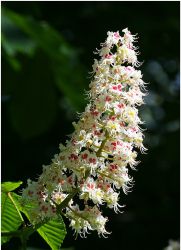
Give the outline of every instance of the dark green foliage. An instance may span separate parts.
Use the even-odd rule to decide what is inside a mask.
[[[11,75],[5,72],[4,76],[7,80],[3,90],[5,95],[10,96],[8,110],[13,128],[17,131],[20,136],[25,139],[33,137],[45,132],[53,125],[57,116],[58,103],[56,89],[60,89],[61,93],[68,97],[75,109],[79,110],[84,102],[81,92],[83,88],[82,82],[83,76],[81,67],[76,67],[77,53],[72,47],[68,45],[58,32],[53,29],[46,23],[37,22],[31,18],[20,15],[6,9],[3,9],[2,13],[3,17],[2,28],[2,46],[6,63],[10,63],[6,67],[12,66],[12,71]],[[11,34],[11,32],[18,33],[18,39]]]

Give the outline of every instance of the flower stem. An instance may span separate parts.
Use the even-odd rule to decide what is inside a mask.
[[[63,201],[60,205],[57,205],[57,211],[58,213],[61,212],[62,209],[68,206],[68,204],[73,197],[78,193],[79,189],[77,188],[75,188],[72,193],[69,194]]]
[[[99,149],[96,153],[96,156],[99,157],[100,157],[103,149],[109,137],[109,135],[107,131],[107,129],[105,133],[105,138],[102,142]]]

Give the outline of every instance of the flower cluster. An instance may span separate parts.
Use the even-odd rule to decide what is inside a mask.
[[[108,233],[105,228],[105,224],[108,219],[104,217],[101,212],[101,206],[105,205],[117,212],[122,207],[119,203],[119,190],[121,187],[126,194],[132,186],[133,179],[128,175],[128,166],[134,169],[138,162],[136,161],[137,153],[136,148],[144,152],[142,129],[138,126],[143,123],[138,116],[138,111],[137,107],[143,104],[143,97],[145,94],[145,89],[141,71],[134,69],[141,64],[137,60],[137,56],[136,47],[132,44],[137,38],[126,29],[123,30],[123,36],[120,36],[119,32],[108,32],[108,37],[99,50],[95,53],[99,54],[100,59],[94,61],[93,68],[93,76],[90,85],[89,97],[90,101],[77,123],[73,123],[75,130],[72,135],[70,140],[66,141],[66,146],[60,144],[60,153],[54,156],[51,164],[47,166],[43,166],[43,172],[36,182],[28,180],[28,187],[24,189],[22,194],[24,202],[33,204],[29,211],[31,222],[36,223],[46,218],[51,218],[57,215],[57,207],[70,221],[70,225],[76,232],[83,236],[91,230],[97,230],[98,234],[105,235]]]
[[[171,240],[169,240],[169,245],[163,249],[166,250],[179,250],[180,249],[180,245],[179,241]]]

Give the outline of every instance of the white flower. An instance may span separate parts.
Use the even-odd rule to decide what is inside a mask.
[[[72,134],[70,140],[66,141],[65,146],[60,143],[60,153],[55,155],[51,164],[47,166],[43,166],[43,172],[36,182],[28,181],[28,187],[23,190],[23,202],[26,204],[30,202],[35,206],[29,209],[30,219],[32,223],[36,223],[45,218],[51,218],[56,216],[56,206],[61,205],[64,200],[70,198],[68,204],[64,209],[65,216],[70,219],[70,225],[74,231],[84,237],[92,230],[96,230],[99,235],[105,236],[109,233],[105,230],[105,225],[108,219],[103,216],[100,210],[101,206],[105,205],[119,213],[121,206],[118,202],[119,198],[119,194],[118,190],[122,188],[127,195],[133,183],[133,178],[129,176],[129,166],[133,169],[140,161],[136,161],[137,153],[135,148],[139,148],[143,153],[146,149],[143,145],[143,135],[142,130],[139,126],[142,122],[138,115],[138,106],[143,104],[144,91],[144,84],[140,70],[136,70],[134,66],[140,66],[137,57],[138,53],[133,45],[136,38],[127,28],[123,30],[123,36],[120,36],[119,32],[107,32],[108,36],[105,42],[97,52],[101,58],[99,60],[95,59],[93,66],[93,78],[90,84],[90,91],[88,94],[90,101],[85,110],[80,116],[78,122],[73,124],[75,130]],[[77,190],[75,197],[71,194]],[[78,203],[82,204],[80,209]],[[124,63],[128,64],[126,67]]]
[[[169,240],[169,245],[163,249],[166,250],[179,250],[180,248],[180,243],[177,241],[173,240]]]
[[[113,44],[114,45],[117,44],[120,39],[120,36],[118,31],[116,32],[109,32],[108,30],[107,34],[108,36],[105,43],[106,43],[107,46],[111,48]]]
[[[97,188],[97,184],[96,183],[92,178],[88,178],[84,184],[81,188],[82,194],[81,192],[80,199],[84,199],[86,200],[91,199],[94,203],[95,204],[102,204],[103,202],[103,198],[104,192],[99,188]]]
[[[57,204],[60,204],[67,196],[67,195],[59,191],[55,192],[57,191],[54,191],[51,196],[52,200]]]

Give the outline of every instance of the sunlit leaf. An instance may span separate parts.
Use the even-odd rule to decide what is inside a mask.
[[[6,182],[8,183],[4,183],[2,189],[3,190],[1,194],[1,232],[9,232],[16,231],[22,223],[23,221],[23,219],[21,215],[15,200],[13,199],[12,194],[14,194],[6,191],[9,190],[13,190],[17,188],[21,183],[22,182],[16,183]],[[2,244],[10,240],[11,237],[7,237],[3,236],[1,239],[1,244]]]
[[[14,190],[20,186],[23,182],[21,181],[17,181],[19,182],[3,182],[1,185],[1,191],[4,192],[9,192]]]
[[[41,236],[47,243],[51,248],[53,250],[59,250],[62,243],[65,237],[66,233],[66,231],[64,223],[62,218],[60,216],[58,219],[54,219],[49,221],[49,222],[42,226],[37,230],[38,232]]]
[[[60,247],[64,239],[66,234],[66,229],[62,218],[59,214],[59,217],[56,218],[49,221],[45,224],[37,229],[37,231],[40,235],[47,243],[51,248],[52,250],[56,250],[60,249]],[[20,211],[24,213],[29,220],[28,210],[33,206],[30,204],[26,204],[24,207],[21,203],[21,196],[16,195],[18,194],[13,194],[13,197],[16,202],[18,207]]]

